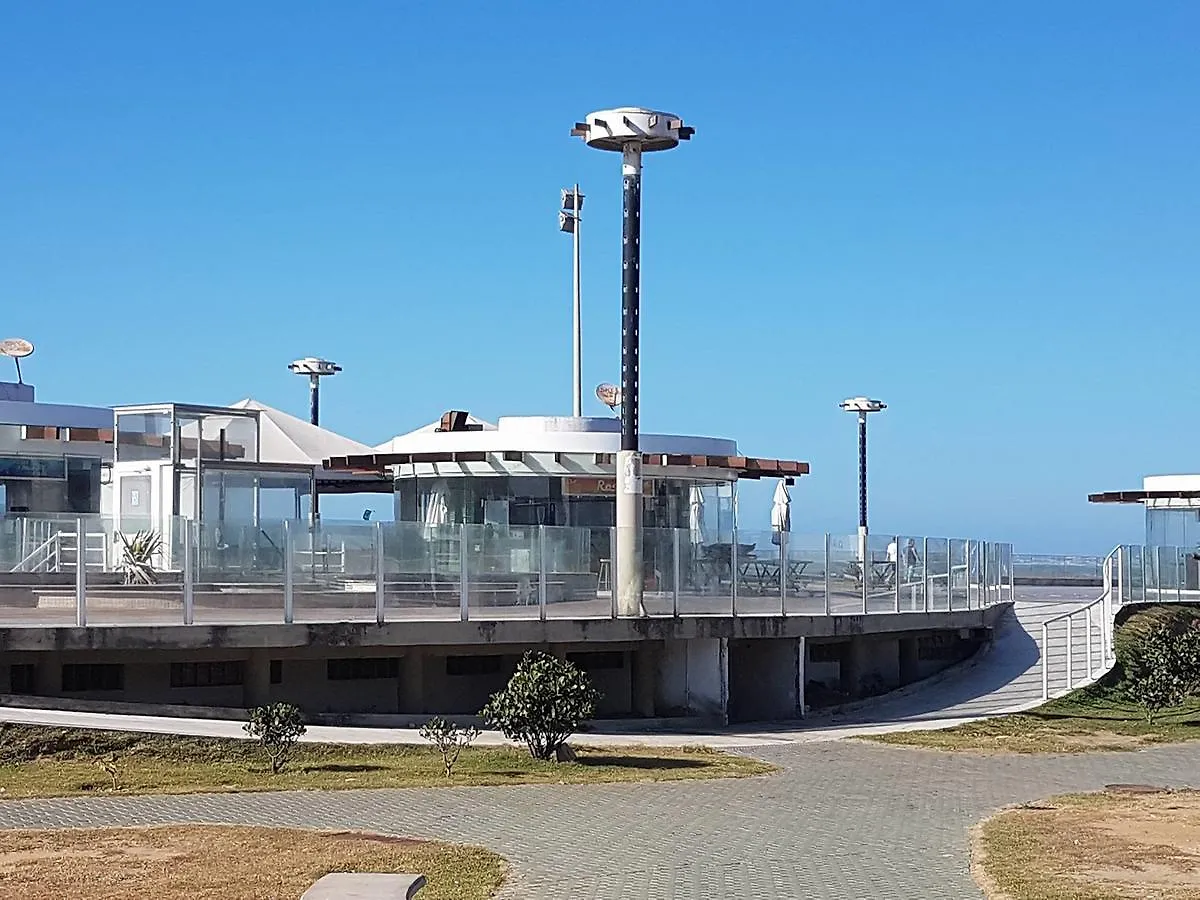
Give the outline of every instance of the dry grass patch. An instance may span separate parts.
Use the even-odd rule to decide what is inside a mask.
[[[997,900],[1181,900],[1200,896],[1200,791],[1141,793],[1110,791],[1099,794],[1067,796],[1004,811],[978,827],[973,836],[973,871],[988,897]]]
[[[525,749],[513,747],[473,747],[463,751],[450,780],[445,778],[440,754],[431,746],[382,745],[300,744],[284,772],[273,776],[253,743],[247,741],[19,726],[9,726],[0,735],[0,797],[9,799],[81,795],[344,789],[553,783],[594,783],[743,777],[770,773],[776,769],[767,763],[702,747],[664,748],[655,747],[577,748],[578,762],[563,764],[533,760]],[[117,754],[117,789],[99,761]]]
[[[0,899],[9,900],[123,900],[136,896],[158,900],[297,900],[319,877],[334,871],[412,872],[426,875],[428,883],[421,900],[484,900],[493,896],[504,878],[503,858],[481,848],[401,839],[369,834],[229,826],[191,825],[144,828],[13,830],[0,832]]]
[[[986,753],[1075,753],[1093,751],[1129,751],[1160,744],[1200,739],[1200,699],[1195,699],[1182,706],[1160,712],[1153,723],[1148,722],[1142,708],[1121,698],[1115,689],[1098,685],[1078,691],[1026,713],[998,717],[939,730],[892,733],[861,738],[894,745],[940,750],[967,751]]]

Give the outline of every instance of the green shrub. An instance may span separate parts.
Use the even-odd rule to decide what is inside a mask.
[[[275,703],[250,710],[250,720],[243,726],[246,733],[256,740],[269,761],[272,775],[281,772],[299,739],[306,731],[301,711],[294,705],[286,703]]]
[[[423,738],[436,746],[443,760],[445,776],[448,778],[452,777],[453,769],[463,749],[469,746],[479,734],[479,729],[474,726],[460,727],[439,717],[434,717],[422,726],[419,733]]]
[[[530,651],[523,656],[505,689],[493,695],[480,714],[488,722],[498,728],[510,739],[524,742],[535,759],[548,760],[555,757],[559,749],[584,721],[592,716],[600,696],[585,673],[569,662],[548,654]]]
[[[1126,684],[1127,695],[1144,708],[1148,721],[1153,722],[1155,716],[1160,710],[1180,705],[1188,697],[1200,690],[1200,627],[1196,626],[1178,630],[1172,622],[1163,621],[1159,623],[1142,635],[1138,647],[1139,670],[1137,676],[1128,680]]]
[[[1173,634],[1182,634],[1193,628],[1200,627],[1200,608],[1181,605],[1163,605],[1137,610],[1117,626],[1114,636],[1114,650],[1123,692],[1128,693],[1128,688],[1149,672],[1150,667],[1146,659],[1146,640],[1150,634],[1162,628]]]

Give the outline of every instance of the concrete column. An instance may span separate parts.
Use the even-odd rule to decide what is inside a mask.
[[[269,651],[263,649],[251,651],[245,663],[245,667],[243,691],[243,704],[246,709],[268,705],[271,701],[270,694],[270,656]]]
[[[426,712],[424,683],[425,653],[419,648],[408,649],[401,659],[399,686],[399,708],[401,713],[422,714]]]
[[[843,646],[840,677],[840,690],[855,699],[860,696],[861,692],[862,681],[867,669],[867,657],[869,646],[868,641],[860,634],[849,639]]]
[[[898,640],[899,650],[899,679],[901,685],[906,685],[919,680],[919,664],[918,641],[916,637],[905,637]]]
[[[657,648],[653,646],[642,646],[630,652],[631,674],[631,708],[635,715],[649,718],[656,715],[655,697],[657,690]]]
[[[61,692],[62,685],[61,678],[61,659],[57,653],[39,653],[35,665],[34,691],[37,696],[58,696]]]

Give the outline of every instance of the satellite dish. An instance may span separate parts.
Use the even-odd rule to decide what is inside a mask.
[[[9,338],[0,341],[0,355],[4,355],[16,359],[27,357],[33,353],[34,347],[32,343],[25,339],[21,338]]]
[[[595,393],[598,399],[612,410],[614,410],[622,403],[621,389],[617,386],[607,383],[603,383],[596,387]]]
[[[0,355],[8,356],[13,359],[17,370],[18,384],[23,383],[20,365],[20,359],[30,356],[34,351],[34,345],[28,340],[21,338],[0,339]]]

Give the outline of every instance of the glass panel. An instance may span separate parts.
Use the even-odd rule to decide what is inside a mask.
[[[786,585],[786,610],[789,614],[822,615],[825,609],[825,534],[810,534],[788,533],[786,539],[787,580]]]
[[[459,559],[460,535],[457,526],[425,526],[417,522],[381,523],[384,546],[385,598],[385,617],[388,621],[411,619],[447,619],[456,620],[460,618],[460,600]]]
[[[949,539],[949,596],[948,609],[952,611],[957,610],[964,610],[968,608],[968,586],[967,541],[963,539]]]
[[[862,567],[859,560],[858,535],[830,535],[829,572],[829,583],[830,587],[829,606],[831,613],[836,615],[861,614],[863,610],[863,588]]]
[[[296,540],[293,544],[293,621],[375,621],[375,549],[377,534],[375,526],[362,523],[321,522],[314,530],[298,525]],[[275,543],[267,529],[261,527],[258,531],[259,544],[274,547]]]
[[[896,536],[887,535],[869,535],[867,544],[868,554],[866,596],[866,612],[890,612],[894,610],[895,601],[896,573],[899,550]]]
[[[674,614],[674,597],[675,567],[674,562],[675,530],[670,528],[646,528],[643,533],[643,562],[645,577],[643,592],[643,602],[646,614],[652,616],[670,616]]]
[[[542,532],[548,618],[610,618],[612,614],[612,553],[610,528],[547,527]]]
[[[465,553],[469,619],[537,618],[539,614],[539,582],[540,564],[538,526],[506,527],[487,525],[463,525],[460,530]]]
[[[924,611],[925,569],[924,542],[922,538],[910,536],[901,536],[898,541],[899,607],[902,612]]]
[[[115,461],[165,461],[171,459],[171,417],[169,412],[116,413],[116,440],[114,455]]]

